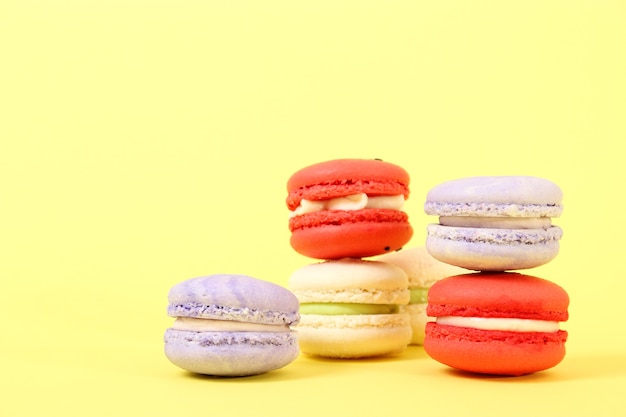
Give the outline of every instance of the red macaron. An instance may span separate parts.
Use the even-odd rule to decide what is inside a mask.
[[[297,252],[306,256],[319,259],[337,259],[345,257],[357,258],[378,255],[400,249],[409,241],[413,233],[407,214],[401,209],[409,194],[409,175],[404,169],[396,165],[376,159],[338,159],[319,163],[303,168],[291,176],[287,184],[288,195],[286,202],[291,214],[289,221],[291,236],[290,243]]]
[[[439,362],[460,370],[476,373],[517,376],[545,370],[559,364],[565,356],[565,344],[568,334],[559,328],[559,323],[568,320],[569,297],[565,290],[553,282],[523,274],[502,272],[498,273],[477,273],[453,276],[437,282],[429,289],[427,314],[437,320],[427,324],[424,348],[428,355]]]

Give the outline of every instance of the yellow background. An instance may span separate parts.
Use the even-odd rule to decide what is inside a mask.
[[[152,0],[62,1],[0,0],[0,305],[2,316],[0,343],[0,416],[163,416],[478,415],[626,415],[626,359],[624,251],[624,141],[626,137],[626,3],[621,1],[544,1]],[[313,261],[290,249],[285,200],[287,178],[302,166],[338,157],[381,158],[407,168],[413,181],[406,208],[416,232],[409,246],[423,245],[428,218],[422,210],[425,194],[435,184],[453,178],[475,175],[525,174],[548,177],[564,189],[564,215],[554,222],[565,229],[559,256],[548,265],[526,272],[561,284],[572,296],[566,360],[551,370],[520,378],[475,377],[456,373],[430,359],[418,346],[395,358],[351,361],[320,360],[302,356],[282,370],[244,379],[214,379],[189,375],[166,361],[161,335],[172,321],[165,312],[169,287],[190,277],[221,272],[243,273],[285,285],[291,271]]]

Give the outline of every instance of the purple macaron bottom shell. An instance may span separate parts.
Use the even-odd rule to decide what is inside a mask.
[[[432,256],[440,261],[453,265],[471,270],[482,271],[500,271],[528,269],[543,265],[555,258],[559,251],[559,240],[561,236],[561,229],[555,226],[547,230],[541,229],[482,229],[444,226],[431,224],[428,228],[428,234],[425,245],[427,250]]]
[[[299,347],[296,332],[201,332],[171,329],[166,330],[164,337],[165,345],[165,354],[172,363],[183,369],[200,374],[231,377],[256,375],[284,367],[296,359],[299,354]]]

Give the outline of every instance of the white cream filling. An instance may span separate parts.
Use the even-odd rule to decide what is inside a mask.
[[[405,200],[403,195],[383,196],[369,196],[364,193],[357,194],[325,200],[310,200],[302,199],[299,206],[290,214],[291,217],[326,210],[358,210],[367,208],[380,209],[391,209],[400,210],[404,207]]]
[[[551,227],[551,219],[547,217],[490,217],[454,216],[439,216],[439,223],[444,226],[463,227],[488,228],[505,229],[547,229]]]
[[[438,324],[479,329],[484,330],[494,330],[518,332],[544,332],[553,333],[559,331],[559,322],[539,320],[511,318],[493,318],[471,317],[449,316],[440,316],[435,319]]]
[[[172,328],[177,330],[209,332],[215,331],[220,332],[289,332],[290,330],[289,326],[285,325],[274,325],[224,320],[217,320],[196,318],[184,317],[178,317],[172,325]]]

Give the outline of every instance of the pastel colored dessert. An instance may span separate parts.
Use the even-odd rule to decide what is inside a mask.
[[[560,323],[568,320],[569,297],[565,290],[556,284],[540,278],[509,272],[494,273],[474,273],[446,278],[434,284],[430,289],[427,312],[429,316],[436,317],[436,321],[427,323],[424,348],[428,355],[441,363],[457,369],[476,373],[517,376],[549,369],[561,362],[565,355],[565,345],[568,333],[560,328]]]
[[[315,164],[302,169],[292,175],[287,184],[288,195],[286,201],[290,213],[289,226],[291,233],[290,242],[294,250],[303,255],[318,259],[338,259],[346,257],[360,258],[395,251],[408,242],[412,236],[413,230],[408,220],[408,216],[402,209],[409,194],[409,175],[404,169],[396,165],[379,160],[353,159],[338,159]]]
[[[409,313],[412,330],[411,345],[422,345],[424,339],[426,322],[434,320],[426,315],[428,289],[436,282],[447,277],[460,274],[468,273],[468,270],[441,262],[431,256],[423,245],[419,247],[406,248],[396,252],[381,255],[373,259],[395,265],[404,270],[408,277],[408,287],[411,294],[409,304],[400,306],[400,311]]]
[[[247,276],[223,274],[199,277],[182,282],[171,288],[168,297],[169,301],[168,314],[176,319],[171,328],[167,329],[164,336],[166,357],[173,363],[181,368],[195,373],[219,376],[245,376],[258,374],[282,368],[294,360],[299,354],[297,336],[290,326],[297,324],[299,317],[299,303],[294,294],[279,285]]]
[[[399,306],[409,302],[408,278],[400,268],[387,263],[346,258],[307,265],[295,271],[290,278],[288,285],[300,301],[301,322],[295,327],[299,335],[300,347],[303,353],[330,358],[357,358],[377,356],[397,353],[405,350],[411,338],[411,329],[408,315],[399,311]]]
[[[528,176],[487,176],[466,178],[445,182],[434,187],[428,192],[424,207],[426,214],[439,216],[439,224],[428,224],[426,246],[428,251],[440,261],[468,269],[480,271],[501,271],[533,268],[547,263],[557,255],[562,232],[560,227],[552,225],[551,218],[560,216],[562,212],[562,192],[557,185],[546,179]]]

